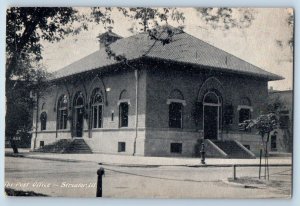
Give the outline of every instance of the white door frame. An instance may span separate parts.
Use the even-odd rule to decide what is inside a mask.
[[[204,95],[203,100],[203,136],[204,134],[203,138],[205,138],[205,106],[208,106],[217,107],[217,139],[219,139],[219,130],[220,118],[220,114],[221,104],[222,106],[220,99],[220,98],[216,93],[212,91],[209,91]],[[205,100],[206,96],[211,93],[214,94],[217,98],[218,99],[218,103],[206,103]]]

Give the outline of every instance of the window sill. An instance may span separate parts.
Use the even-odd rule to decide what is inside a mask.
[[[64,132],[68,131],[69,132],[71,130],[67,129],[57,129],[57,132]],[[45,129],[44,131],[46,131]]]

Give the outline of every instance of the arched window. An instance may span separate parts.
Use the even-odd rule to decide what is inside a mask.
[[[102,123],[103,107],[103,96],[100,89],[98,88],[97,88],[93,90],[91,98],[91,102],[92,116],[92,127],[95,128],[100,128],[102,127]]]
[[[76,94],[75,97],[74,106],[76,107],[80,107],[84,106],[84,98],[82,93],[80,92]]]
[[[120,127],[128,127],[128,119],[129,107],[128,102],[122,102],[121,104],[120,102],[119,109],[119,113],[120,123]]]
[[[183,108],[186,104],[186,103],[182,94],[177,88],[170,93],[169,98],[167,101],[167,104],[169,104],[169,127],[172,128],[182,128],[182,124]]]
[[[58,129],[66,129],[67,127],[67,123],[68,107],[68,100],[67,95],[63,95],[59,98],[57,106],[58,106],[57,112],[58,110],[57,117],[57,123]]]
[[[238,105],[239,117],[239,123],[243,123],[246,119],[247,120],[251,119],[251,113],[253,110],[253,108],[251,106],[251,102],[249,98],[245,97],[240,99],[240,105]],[[241,130],[245,130],[243,127]]]
[[[216,105],[220,104],[220,101],[218,96],[213,92],[208,92],[204,97],[204,104],[216,104]]]
[[[129,111],[129,105],[130,103],[129,96],[126,90],[123,90],[120,95],[120,99],[118,103],[119,105],[119,126],[122,127],[128,127],[128,123],[129,119],[128,117]]]
[[[41,131],[46,130],[47,117],[47,113],[46,112],[42,112],[40,116],[41,126]]]

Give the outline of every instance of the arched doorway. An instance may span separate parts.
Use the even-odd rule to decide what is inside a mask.
[[[82,92],[79,92],[75,95],[74,100],[74,108],[75,116],[74,114],[75,120],[75,136],[78,137],[82,137],[83,133],[83,128],[84,110],[84,98]]]
[[[204,95],[203,102],[203,108],[204,116],[203,114],[204,119],[203,123],[204,133],[204,138],[207,139],[218,139],[218,134],[221,110],[221,100],[219,96],[214,92],[213,91],[209,91]]]

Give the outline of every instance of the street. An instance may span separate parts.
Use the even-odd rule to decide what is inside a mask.
[[[228,167],[200,167],[196,168],[192,167],[176,166],[152,166],[134,167],[108,166],[104,165],[105,175],[103,178],[103,197],[124,198],[205,198],[286,198],[290,197],[291,191],[291,167],[286,167],[270,168],[270,181],[261,180],[257,182],[258,168],[253,167],[237,168],[237,177],[240,182],[247,182],[247,185],[243,184],[228,182],[228,178],[232,178],[232,168]],[[97,170],[100,166],[96,163],[92,162],[78,162],[56,161],[14,157],[5,157],[5,183],[7,188],[24,191],[31,191],[50,196],[85,197],[96,197]]]

